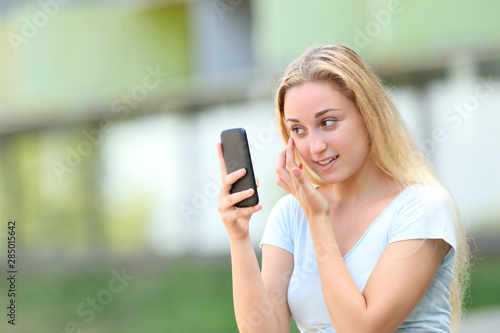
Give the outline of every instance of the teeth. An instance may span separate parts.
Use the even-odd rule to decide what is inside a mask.
[[[323,165],[323,166],[328,164],[329,163],[336,158],[330,158],[330,159],[320,162],[318,162],[318,164]]]

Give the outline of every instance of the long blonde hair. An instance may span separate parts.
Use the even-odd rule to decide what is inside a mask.
[[[466,234],[455,203],[450,194],[442,184],[427,158],[415,141],[393,103],[386,92],[381,82],[368,65],[363,62],[356,53],[347,47],[335,45],[325,45],[311,48],[291,63],[284,74],[277,91],[276,99],[278,118],[282,138],[286,144],[290,136],[284,115],[284,102],[287,91],[291,88],[309,82],[328,83],[332,85],[355,103],[366,125],[369,134],[370,150],[369,156],[376,167],[391,177],[398,186],[402,189],[414,184],[420,184],[429,185],[438,190],[447,198],[456,216],[458,234],[457,239],[457,248],[454,272],[454,278],[451,284],[452,325],[455,329],[461,317],[464,291],[468,280],[469,255]],[[312,183],[319,185],[324,185],[323,181],[306,166],[299,154],[295,152],[296,161],[303,164],[304,171]]]

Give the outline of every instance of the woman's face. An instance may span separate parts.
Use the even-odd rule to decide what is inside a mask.
[[[318,83],[308,82],[302,85],[291,88],[286,93],[284,103],[284,112],[286,124],[294,141],[296,150],[305,164],[327,184],[342,182],[348,179],[364,166],[369,152],[369,138],[366,126],[355,104],[332,86],[326,83]]]

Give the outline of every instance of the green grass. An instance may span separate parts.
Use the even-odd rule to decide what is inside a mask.
[[[126,268],[126,273],[136,277],[122,291],[115,293],[109,293],[109,281],[113,279],[112,268],[87,274],[57,275],[41,277],[37,275],[21,275],[18,287],[16,332],[62,333],[66,332],[95,333],[161,332],[176,333],[222,333],[237,332],[232,305],[231,276],[229,259],[223,261],[201,260],[170,261],[162,267],[146,270]],[[490,259],[476,262],[472,265],[470,294],[466,307],[470,310],[500,305],[500,259]],[[88,300],[99,296],[108,303],[94,311],[88,304]],[[87,311],[85,315],[76,313],[78,306]],[[5,320],[1,320],[0,331],[4,331]],[[291,332],[298,332],[294,323]],[[105,299],[106,295],[112,295],[112,299]],[[7,299],[0,299],[3,305]],[[92,311],[95,317],[91,318]]]
[[[121,292],[111,294],[109,282],[115,277],[109,270],[90,275],[55,276],[42,278],[29,277],[24,279],[18,287],[18,319],[17,332],[64,332],[66,325],[73,325],[67,332],[101,332],[111,333],[116,332],[187,332],[237,332],[232,305],[231,278],[228,260],[226,267],[218,265],[213,269],[206,262],[200,266],[192,263],[175,262],[155,271],[137,271],[126,269],[127,274],[135,276]],[[108,304],[97,304],[95,310],[89,302],[89,298],[98,300],[99,298]],[[113,282],[111,288],[119,289],[120,284]],[[105,295],[112,295],[111,300]]]
[[[487,307],[500,306],[500,258],[493,258],[491,259],[476,260],[472,263],[471,270],[471,278],[468,292],[467,293],[468,296],[465,303],[465,308],[468,310],[474,310]]]

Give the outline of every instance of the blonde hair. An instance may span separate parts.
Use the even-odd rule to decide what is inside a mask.
[[[444,195],[450,204],[456,216],[457,226],[457,248],[454,272],[454,278],[451,284],[452,325],[455,330],[461,316],[464,291],[468,280],[469,255],[465,231],[459,216],[458,210],[450,194],[442,184],[425,155],[415,141],[393,103],[386,92],[381,82],[368,65],[363,62],[356,53],[347,47],[335,45],[325,45],[311,48],[289,65],[281,81],[277,91],[276,99],[278,118],[282,138],[286,144],[290,136],[289,130],[286,124],[284,114],[284,102],[286,93],[290,88],[302,85],[307,82],[329,83],[355,103],[366,125],[369,136],[370,148],[369,156],[374,165],[390,177],[402,189],[414,184],[430,185]],[[296,151],[295,153],[296,162],[302,163],[304,171],[312,183],[320,186],[326,184],[308,168]]]

